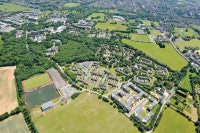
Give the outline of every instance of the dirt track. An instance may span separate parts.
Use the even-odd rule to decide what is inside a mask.
[[[0,106],[1,104],[0,109],[0,114],[2,114],[6,112],[9,112],[18,106],[16,90],[15,83],[14,70],[15,72],[16,67],[0,67]]]

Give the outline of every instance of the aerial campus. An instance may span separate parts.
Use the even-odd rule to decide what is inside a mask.
[[[136,133],[144,132],[149,133],[200,133],[200,20],[195,9],[200,9],[200,3],[182,1],[174,2],[167,0],[158,4],[153,1],[149,2],[129,0],[125,1],[95,0],[53,0],[35,0],[31,1],[27,0],[17,0],[13,1],[1,0],[0,5],[0,103],[0,132],[5,133],[27,133],[31,132],[52,133]],[[166,10],[166,3],[174,8]],[[176,13],[175,9],[181,11]],[[189,8],[190,12],[186,13]],[[185,5],[184,9],[181,5]]]

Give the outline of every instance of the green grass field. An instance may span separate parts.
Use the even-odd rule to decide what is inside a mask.
[[[189,41],[179,41],[181,42],[176,41],[175,44],[180,50],[181,51],[182,51],[186,48],[184,47],[191,47],[195,48],[196,47],[200,49],[200,40],[196,39],[193,39]]]
[[[175,27],[174,30],[175,34],[179,35],[177,34],[179,34],[183,37],[190,36],[198,36],[198,35],[193,29],[189,28],[188,29],[188,31],[186,31],[187,28],[179,28]]]
[[[52,81],[49,76],[48,73],[44,73],[44,74],[37,75],[30,78],[26,80],[25,80],[22,82],[23,84],[24,89],[27,91],[38,87],[49,83],[52,82]]]
[[[118,113],[117,109],[115,109],[107,103],[106,103],[102,101],[97,98],[97,95],[86,93],[82,93],[79,97],[74,100],[70,101],[66,104],[62,106],[63,105],[57,105],[56,107],[45,112],[45,115],[35,117],[32,112],[31,114],[35,125],[39,132],[44,132],[53,133],[57,132],[78,133],[124,133],[122,132],[131,133],[138,133],[138,131],[136,127],[134,127],[133,123],[121,113]]]
[[[193,123],[189,121],[183,116],[171,109],[172,108],[167,108],[164,112],[160,122],[157,128],[156,128],[154,133],[195,133],[195,128],[194,123]]]
[[[1,39],[1,34],[0,37],[0,49],[4,48],[3,47],[3,41]]]
[[[103,13],[94,13],[90,15],[90,17],[89,15],[87,19],[89,20],[98,21],[104,21],[105,19],[105,14]]]
[[[19,5],[12,3],[2,3],[2,6],[0,3],[0,11],[9,12],[17,12],[27,10],[31,9],[30,8]]]
[[[121,31],[126,31],[127,27],[128,26],[123,25],[123,22],[119,22],[112,20],[110,20],[105,23],[99,22],[95,25],[95,29],[105,30],[112,31],[116,30]]]
[[[134,42],[130,40],[124,39],[123,38],[122,42],[128,45],[132,46],[137,49],[142,51],[142,52],[147,54],[149,56],[168,66],[173,70],[180,70],[185,66],[187,65],[187,61],[176,52],[173,47],[169,44],[165,44],[166,46],[165,48],[161,48],[155,44],[153,43],[148,43]]]
[[[149,36],[145,34],[146,35],[133,34],[129,34],[129,35],[131,38],[131,40],[142,42],[150,42],[150,40]]]
[[[150,26],[152,22],[153,23],[156,25],[154,26],[159,26],[159,23],[157,22],[153,22],[148,20],[142,20],[143,24],[147,25],[145,26]]]
[[[195,76],[197,75],[194,73],[189,72],[189,70],[188,70],[186,75],[180,83],[179,86],[180,87],[189,91],[190,92],[192,92],[192,88],[189,77],[190,75]]]
[[[1,122],[0,123],[0,132],[3,133],[29,133],[29,130],[24,120],[24,118],[22,114],[20,112],[20,114],[12,116]]]
[[[78,3],[67,3],[63,5],[66,7],[75,7],[81,5]]]
[[[49,85],[47,86],[46,86],[42,88],[40,88],[31,92],[27,93],[25,97],[26,97],[26,101],[29,107],[33,107],[37,105],[41,105],[41,104],[49,101],[58,97],[59,95],[54,86],[53,85]]]
[[[151,29],[150,32],[150,34],[156,36],[161,35],[161,32],[158,30]]]

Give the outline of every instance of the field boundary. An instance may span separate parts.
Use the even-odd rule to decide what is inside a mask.
[[[38,74],[37,76],[40,76],[44,74],[47,74],[49,78],[51,81],[45,84],[31,89],[27,90],[24,84],[25,81],[35,78],[34,76],[25,80],[22,81],[22,85],[24,90],[24,92],[30,92],[36,90],[38,89],[36,88],[43,87],[46,85],[50,85],[49,84],[53,83],[53,81],[51,77],[48,72],[46,72],[42,74]]]

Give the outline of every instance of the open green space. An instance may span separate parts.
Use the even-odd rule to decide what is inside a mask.
[[[102,101],[97,98],[97,95],[86,93],[82,93],[82,94],[78,96],[75,100],[70,101],[66,104],[62,106],[63,105],[57,105],[56,107],[45,112],[45,115],[34,117],[32,112],[32,117],[36,127],[37,128],[39,132],[45,132],[52,133],[57,132],[78,133],[120,133],[124,132],[129,133],[135,133],[139,132],[132,122],[122,114],[118,113],[117,109],[115,109],[107,103],[106,103]]]
[[[1,34],[0,37],[0,49],[4,48],[3,47],[3,41],[1,39]]]
[[[164,112],[160,122],[157,128],[156,128],[154,133],[195,133],[195,128],[194,123],[193,123],[187,119],[183,116],[172,109],[171,108],[167,108]]]
[[[79,3],[75,3],[71,2],[73,3],[67,3],[63,5],[66,7],[75,7],[81,5]]]
[[[103,23],[104,22],[99,22],[95,25],[95,29],[105,30],[112,31],[116,30],[119,31],[126,31],[127,27],[127,26],[124,25],[125,23],[112,20],[108,20],[107,22]]]
[[[190,92],[192,92],[192,88],[189,77],[191,76],[189,75],[193,76],[197,76],[196,75],[195,73],[192,73],[188,70],[186,75],[180,83],[179,86],[180,87],[189,91]]]
[[[146,34],[142,35],[141,33],[141,35],[137,34],[129,34],[129,35],[131,39],[132,40],[142,42],[150,42],[150,39],[148,35]]]
[[[165,48],[161,48],[157,45],[153,43],[147,43],[135,42],[127,39],[123,39],[122,42],[135,48],[142,51],[142,52],[155,59],[162,63],[167,65],[168,66],[173,70],[180,70],[185,66],[186,66],[188,62],[175,51],[175,50],[170,44],[166,43],[165,44]]]
[[[24,118],[22,114],[20,112],[20,114],[12,116],[1,122],[0,123],[0,132],[3,133],[28,133],[29,131],[29,130],[24,120]]]
[[[23,84],[24,89],[27,91],[38,87],[49,83],[52,82],[50,77],[49,77],[48,73],[44,73],[44,74],[37,75],[30,78],[22,82]]]
[[[105,14],[103,13],[94,13],[90,15],[90,17],[89,15],[87,19],[89,20],[98,21],[104,21],[105,19]]]
[[[142,20],[143,24],[145,24],[147,26],[151,26],[151,24],[154,24],[155,26],[159,26],[159,23],[157,22],[155,22],[147,20]]]
[[[151,29],[150,32],[150,34],[156,36],[161,35],[161,32],[159,30]]]
[[[31,9],[30,8],[23,6],[12,3],[1,3],[0,1],[0,11],[9,12],[17,12],[27,10]]]
[[[41,105],[41,104],[49,101],[58,97],[59,95],[54,86],[55,85],[47,85],[47,86],[40,88],[31,92],[27,93],[25,97],[26,97],[26,101],[29,107],[33,107],[37,105]]]
[[[181,51],[182,51],[186,48],[184,47],[188,47],[199,48],[200,50],[200,40],[198,39],[193,39],[189,41],[176,41],[175,44],[180,50]]]
[[[178,35],[179,35],[183,37],[190,36],[190,37],[193,36],[198,36],[198,35],[193,29],[189,28],[179,28],[175,27],[174,30],[175,34]]]

